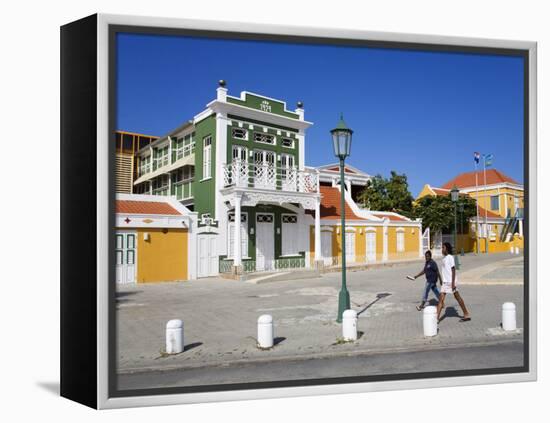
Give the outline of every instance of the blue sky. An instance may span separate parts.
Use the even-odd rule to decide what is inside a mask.
[[[117,129],[161,136],[201,111],[208,102],[215,98],[218,79],[226,79],[230,95],[238,96],[243,89],[286,101],[288,109],[294,110],[297,101],[304,101],[305,119],[314,123],[306,135],[306,165],[319,165],[334,162],[329,130],[335,126],[341,112],[354,133],[350,163],[369,173],[388,176],[392,169],[408,175],[411,193],[416,196],[425,182],[437,187],[461,172],[473,170],[473,152],[493,153],[495,167],[519,181],[523,182],[523,59],[518,57],[414,51],[231,40],[204,39],[191,37],[119,34],[117,58]]]

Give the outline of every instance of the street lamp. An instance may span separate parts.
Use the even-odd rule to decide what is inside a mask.
[[[459,191],[455,184],[451,190],[451,199],[454,205],[454,248],[455,252],[454,256],[455,260],[455,266],[457,270],[460,268],[458,257],[456,253],[457,245],[457,204],[459,197]]]
[[[461,201],[459,204],[460,222],[461,246],[461,256],[464,256],[464,238],[463,223],[464,219],[463,217],[464,209],[464,205]]]
[[[343,314],[345,310],[349,309],[350,305],[350,298],[346,283],[346,262],[345,239],[346,234],[345,227],[345,191],[344,168],[345,158],[350,155],[353,130],[347,127],[343,119],[342,113],[340,119],[336,127],[330,131],[332,136],[333,146],[335,156],[339,159],[340,169],[341,211],[341,221],[342,269],[342,282],[339,296],[337,322],[341,324]]]

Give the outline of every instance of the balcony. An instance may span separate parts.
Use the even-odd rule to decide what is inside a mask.
[[[172,154],[172,162],[175,162],[183,158],[191,155],[194,154],[195,150],[195,142],[192,142],[192,143],[185,145],[175,149],[173,149]]]
[[[192,184],[193,178],[173,183],[171,187],[171,195],[176,196],[176,200],[183,200],[187,199],[192,198]]]
[[[268,190],[303,193],[318,193],[318,177],[316,172],[300,170],[295,167],[277,167],[271,164],[263,164],[249,163],[243,160],[235,160],[231,163],[223,166],[224,187],[253,188]]]
[[[138,177],[134,184],[135,185],[154,178],[163,174],[167,174],[175,170],[184,166],[194,166],[195,162],[195,144],[194,142],[177,148],[172,149],[172,151],[155,158],[150,163],[150,161],[142,163],[138,168]]]

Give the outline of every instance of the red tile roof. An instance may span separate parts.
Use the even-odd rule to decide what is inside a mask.
[[[346,173],[350,173],[355,174],[356,172],[348,167],[346,165],[344,168],[344,172]],[[331,171],[340,172],[340,169],[337,165],[336,167],[328,168],[327,170]]]
[[[491,211],[487,210],[487,217],[490,218],[499,218],[503,219],[503,217]],[[486,210],[484,208],[480,207],[479,208],[479,217],[484,219]]]
[[[165,202],[136,201],[132,200],[116,200],[116,213],[127,214],[141,214],[164,215],[181,215],[181,213]]]
[[[450,190],[448,189],[437,188],[431,187],[432,190],[436,195],[441,196],[449,195],[450,194]]]
[[[340,208],[341,195],[338,188],[326,186],[319,186],[322,197],[320,210],[321,212],[321,219],[341,219],[341,206]],[[346,201],[345,206],[345,218],[352,220],[365,220],[365,219],[356,215]]]
[[[482,170],[475,172],[469,172],[463,173],[454,178],[443,185],[442,188],[447,189],[451,189],[455,184],[457,188],[475,187],[476,183],[476,172],[478,177],[478,186],[485,185],[484,172]],[[518,182],[496,169],[486,169],[486,184],[488,185],[508,182],[514,184],[519,184]]]
[[[433,192],[434,192],[436,196],[448,196],[451,194],[451,190],[447,189],[440,188],[434,187],[430,187]],[[466,197],[468,197],[468,194],[466,193],[459,192],[459,196]]]

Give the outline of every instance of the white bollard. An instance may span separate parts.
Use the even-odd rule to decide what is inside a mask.
[[[519,252],[519,247],[515,247],[515,254],[517,254],[518,256]]]
[[[174,319],[167,322],[166,327],[166,354],[177,354],[183,352],[184,348],[184,334],[183,321],[178,319]]]
[[[274,341],[273,320],[271,315],[265,315],[259,316],[257,323],[257,337],[258,347],[264,349],[270,348],[274,346]]]
[[[423,315],[423,329],[425,337],[431,337],[437,335],[437,308],[434,306],[428,306],[424,308]]]
[[[512,246],[510,246],[510,254],[514,254],[514,247]]]
[[[508,331],[514,331],[517,329],[516,322],[516,307],[514,303],[508,302],[502,305],[502,326],[503,330]]]
[[[349,309],[344,311],[343,316],[342,325],[342,329],[343,337],[344,341],[357,341],[357,311]]]

